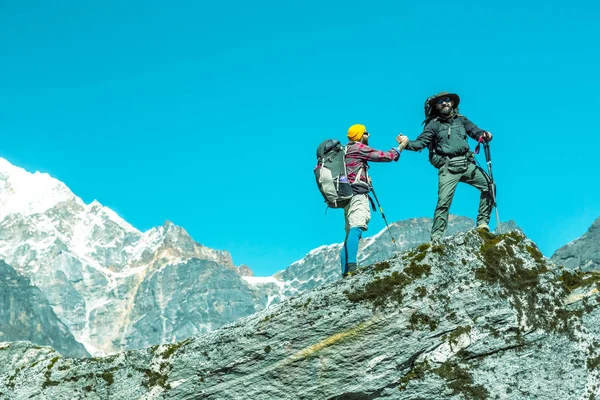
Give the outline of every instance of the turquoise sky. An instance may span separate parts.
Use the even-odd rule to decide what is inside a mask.
[[[368,126],[372,146],[388,150],[400,131],[414,138],[421,132],[422,106],[427,95],[444,90],[461,95],[461,112],[485,130],[493,132],[492,152],[501,220],[514,219],[548,256],[561,246],[583,234],[600,213],[598,160],[600,92],[600,7],[596,1],[390,1],[386,2],[176,1],[28,1],[0,0],[0,156],[28,170],[47,172],[61,180],[87,202],[97,199],[143,231],[169,220],[184,227],[195,240],[209,247],[231,251],[235,264],[247,264],[259,275],[273,274],[320,245],[344,241],[343,216],[339,209],[327,212],[314,182],[315,149],[324,138],[344,139],[348,126],[358,122]],[[399,163],[374,165],[370,173],[389,221],[434,215],[438,178],[425,153],[405,152]],[[478,191],[460,184],[451,212],[476,218]],[[374,214],[368,236],[385,227],[379,214]]]

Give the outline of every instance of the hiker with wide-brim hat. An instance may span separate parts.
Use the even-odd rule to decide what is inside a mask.
[[[487,142],[492,141],[492,134],[481,129],[464,116],[458,113],[458,106],[461,100],[457,94],[446,92],[441,92],[427,98],[425,102],[425,127],[423,131],[415,140],[409,141],[406,150],[419,151],[427,147],[429,151],[429,159],[432,165],[438,169],[438,199],[435,211],[431,236],[432,240],[442,238],[447,228],[449,210],[458,182],[464,182],[473,186],[481,191],[480,201],[477,218],[477,227],[489,230],[488,226],[494,201],[492,196],[490,179],[484,171],[476,165],[473,154],[470,149],[467,136],[477,141],[481,139]],[[403,134],[397,136],[398,143],[402,143],[407,139]]]
[[[450,98],[450,100],[452,100],[454,108],[458,108],[460,101],[460,99],[458,95],[453,93],[445,92],[441,92],[435,95],[434,95],[427,99],[429,103],[432,107],[438,102],[436,101],[441,100],[446,97]]]

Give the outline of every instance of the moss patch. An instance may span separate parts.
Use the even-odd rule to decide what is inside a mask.
[[[400,379],[398,388],[401,392],[406,389],[411,381],[416,380],[422,380],[429,371],[430,367],[427,362],[423,362],[416,365],[404,376]]]
[[[170,358],[175,352],[176,351],[187,344],[188,344],[192,341],[192,337],[187,339],[181,342],[174,344],[170,344],[166,345],[167,349],[160,356],[164,359]]]
[[[425,252],[421,253],[419,253],[413,257],[413,261],[420,262],[426,257],[427,253]]]
[[[413,260],[407,268],[403,271],[407,276],[413,280],[430,275],[431,270],[431,266],[426,264],[418,264]]]
[[[586,362],[586,365],[589,372],[592,372],[596,370],[600,367],[600,356],[598,357],[592,358],[588,358]]]
[[[114,378],[113,373],[109,370],[102,372],[102,374],[100,374],[100,376],[109,386],[113,384],[114,382]]]
[[[346,293],[347,298],[352,302],[371,301],[376,308],[381,307],[389,301],[394,301],[401,303],[403,299],[403,289],[417,279],[429,275],[431,270],[429,265],[418,264],[413,260],[407,268],[402,272],[394,271],[392,274],[378,278],[369,283],[361,290],[350,293]]]
[[[51,380],[51,371],[53,367],[60,358],[58,356],[51,359],[49,364],[48,365],[44,374],[45,380],[42,385],[43,390],[44,389],[50,386],[55,386],[59,385],[60,382]]]
[[[440,254],[440,255],[444,254],[445,250],[445,246],[443,245],[435,245],[434,247],[433,245],[431,251],[434,253]]]
[[[572,336],[574,327],[573,323],[574,319],[580,317],[580,312],[564,310],[560,299],[564,297],[561,288],[551,284],[549,277],[545,277],[545,284],[541,284],[542,276],[548,272],[547,266],[543,262],[538,262],[532,267],[525,267],[524,261],[516,255],[515,249],[535,255],[537,250],[525,241],[525,236],[515,231],[496,236],[484,231],[478,231],[483,241],[480,250],[480,256],[485,264],[484,268],[475,269],[475,277],[492,285],[497,285],[501,288],[500,295],[507,298],[516,312],[520,327],[525,323],[535,329],[541,329],[547,332],[563,333]],[[517,341],[521,333],[517,332]]]
[[[433,331],[436,329],[439,324],[439,321],[427,315],[418,312],[414,312],[411,316],[409,320],[411,329],[416,330],[422,327],[429,327],[430,330]]]
[[[373,265],[373,268],[375,272],[380,272],[390,268],[391,266],[391,264],[389,262],[385,261],[381,262],[380,262]]]
[[[584,287],[600,284],[600,273],[595,272],[567,271],[563,271],[559,279],[564,289],[569,293],[579,288]]]
[[[170,389],[171,387],[168,382],[168,376],[159,372],[156,372],[149,369],[145,369],[141,371],[145,374],[147,379],[141,383],[142,385],[149,390],[156,386],[159,386],[165,389]]]
[[[427,295],[427,291],[425,287],[424,286],[420,286],[415,289],[417,290],[415,290],[418,296],[418,297],[422,298],[426,296]]]
[[[468,370],[452,360],[444,363],[439,367],[432,370],[432,372],[446,380],[448,388],[452,389],[453,395],[463,395],[466,399],[481,400],[489,399],[489,393],[487,389],[481,385],[475,385],[473,379],[472,375]]]
[[[430,244],[428,243],[423,243],[416,248],[417,252],[418,252],[422,253],[427,251],[430,247]]]
[[[403,259],[407,260],[412,259],[417,262],[419,262],[423,260],[427,254],[427,250],[431,247],[429,243],[425,243],[418,246],[414,249],[408,252],[403,258]]]
[[[533,258],[540,267],[543,266],[545,267],[546,265],[544,258],[542,254],[537,247],[533,244],[529,245],[527,245],[526,248],[531,257]]]
[[[262,323],[265,323],[269,321],[275,317],[275,314],[270,314],[268,315],[260,321],[258,322]]]
[[[453,395],[462,395],[464,399],[471,400],[484,400],[488,399],[490,395],[487,389],[481,385],[475,385],[472,375],[467,368],[453,361],[447,361],[435,369],[427,362],[416,364],[405,376],[400,379],[398,389],[401,391],[405,390],[412,381],[418,380],[422,380],[429,374],[434,374],[443,379],[446,383],[447,387],[451,390]]]
[[[460,326],[447,335],[442,336],[442,340],[447,340],[450,345],[453,346],[457,345],[459,337],[463,335],[464,334],[469,334],[471,331],[471,326]]]

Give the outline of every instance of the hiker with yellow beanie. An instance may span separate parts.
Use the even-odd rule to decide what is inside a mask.
[[[371,180],[368,174],[369,162],[385,162],[398,161],[401,152],[408,143],[408,139],[388,151],[377,150],[368,146],[370,134],[365,126],[361,124],[354,124],[348,130],[347,136],[350,141],[346,147],[346,159],[347,177],[352,186],[353,196],[344,210],[346,236],[341,253],[341,261],[342,273],[344,277],[353,272],[357,269],[357,262],[358,244],[363,232],[367,230],[371,216],[370,209],[370,199],[368,194],[372,189]]]

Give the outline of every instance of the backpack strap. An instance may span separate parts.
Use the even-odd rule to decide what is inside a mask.
[[[344,154],[344,174],[347,178],[348,174],[346,161],[347,147],[349,146],[345,145],[342,150],[343,150]]]
[[[361,177],[362,177],[362,173],[364,168],[362,162],[356,173],[354,181],[351,183],[354,183],[359,182]]]
[[[367,196],[371,205],[373,211],[376,212],[377,210],[376,205],[375,207],[375,203],[372,197],[367,193]]]

